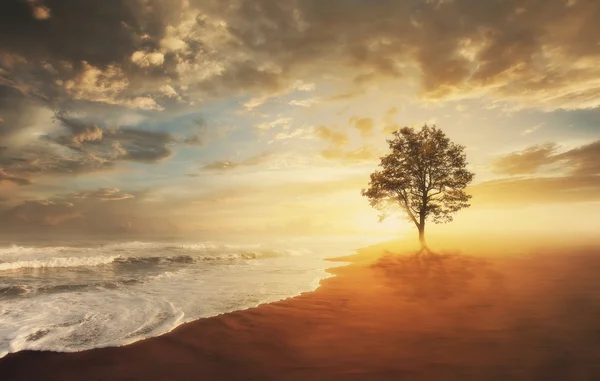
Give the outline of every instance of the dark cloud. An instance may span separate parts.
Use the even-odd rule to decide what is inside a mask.
[[[56,140],[62,144],[68,146],[81,146],[87,142],[101,141],[103,138],[104,130],[98,126],[93,124],[87,124],[65,118],[60,118],[60,120],[65,127],[69,130],[70,134],[59,138]]]
[[[0,155],[0,163],[8,170],[20,176],[30,175],[35,176],[39,175],[58,174],[75,174],[84,173],[113,168],[115,163],[114,161],[110,161],[81,151],[76,151],[64,150],[48,141],[40,140],[34,144],[16,149],[9,149],[6,155]],[[16,157],[11,157],[12,154],[20,156]]]
[[[51,17],[41,19],[33,17],[31,4],[18,0],[6,0],[0,6],[0,41],[4,58],[13,64],[3,66],[10,81],[21,78],[47,97],[52,96],[47,86],[71,98],[153,109],[163,107],[152,103],[160,96],[183,100],[195,92],[218,95],[257,90],[274,93],[288,86],[294,77],[330,73],[351,78],[355,86],[384,79],[401,77],[412,62],[420,73],[424,95],[439,97],[485,88],[497,96],[543,104],[549,107],[583,108],[598,104],[600,88],[588,80],[599,75],[595,62],[600,54],[596,39],[600,6],[596,0],[495,0],[413,1],[409,2],[387,1],[306,0],[277,2],[266,0],[116,1],[110,3],[67,0],[51,0],[43,2]],[[91,93],[82,85],[95,78],[107,78],[113,87],[104,87],[104,93]],[[18,66],[28,66],[27,73],[19,71]]]
[[[600,6],[596,0],[567,1],[563,0],[492,0],[484,2],[473,0],[396,2],[392,1],[333,1],[307,0],[294,3],[247,0],[228,17],[232,20],[230,28],[247,49],[270,59],[288,71],[321,60],[328,63],[337,61],[336,70],[350,67],[359,72],[359,78],[397,77],[405,70],[398,63],[411,59],[420,70],[424,93],[431,97],[440,97],[484,87],[499,96],[551,103],[550,107],[589,107],[590,102],[598,103],[598,87],[585,81],[598,75],[590,59],[599,57],[600,49],[594,36],[598,34],[598,25],[593,20],[600,15]],[[573,67],[573,61],[582,63]]]
[[[165,159],[171,156],[172,152],[169,146],[174,140],[170,134],[165,132],[161,132],[147,131],[130,128],[119,128],[121,129],[111,130],[109,134],[108,140],[113,148],[116,148],[119,153],[118,160],[124,160],[151,163]]]
[[[109,4],[103,2],[68,0],[44,0],[43,5],[51,15],[47,20],[36,19],[28,2],[20,0],[5,0],[0,3],[0,45],[6,51],[21,55],[28,60],[36,60],[77,62],[86,61],[93,65],[103,66],[116,62],[120,62],[131,55],[133,49],[140,48],[148,43],[140,37],[145,34],[158,37],[162,35],[166,18],[173,14],[164,7],[157,8],[158,1],[114,1]],[[173,4],[176,8],[179,2],[174,0]]]
[[[156,162],[169,157],[172,153],[170,146],[175,140],[168,132],[147,131],[131,128],[101,128],[78,120],[59,117],[60,122],[65,126],[70,134],[53,137],[48,137],[48,139],[77,151],[81,151],[89,156],[96,157],[100,160],[113,161],[133,161],[149,163]]]
[[[55,129],[54,133],[27,140],[24,144],[16,141],[5,149],[0,150],[0,166],[4,171],[3,180],[11,181],[22,185],[30,184],[32,176],[59,174],[79,174],[115,168],[120,163],[129,161],[145,163],[154,163],[170,157],[172,153],[171,147],[175,141],[171,134],[165,132],[144,130],[131,128],[109,128],[62,116],[57,116],[56,121],[64,128]],[[11,135],[7,135],[7,140],[11,141]],[[12,140],[16,139],[16,131]]]
[[[14,176],[7,173],[1,168],[0,169],[0,183],[1,183],[5,181],[11,182],[18,185],[27,185],[31,184],[31,180],[30,179]]]
[[[526,106],[579,109],[600,106],[600,47],[597,37],[600,33],[600,3],[596,0],[467,0],[439,1],[298,0],[292,1],[250,0],[132,0],[96,1],[66,0],[2,0],[0,6],[0,180],[11,188],[54,174],[78,174],[116,168],[129,162],[155,163],[171,156],[175,143],[191,145],[207,144],[208,139],[197,130],[187,130],[185,137],[177,139],[165,131],[120,126],[108,117],[136,112],[165,129],[170,115],[187,115],[210,97],[248,95],[264,99],[288,93],[298,79],[333,78],[339,86],[331,100],[343,100],[364,95],[366,89],[379,83],[415,75],[420,78],[422,95],[429,98],[472,96],[480,93]],[[501,158],[493,166],[500,174],[532,174],[547,166],[563,167],[567,176],[548,179],[515,179],[501,184],[517,195],[519,185],[530,195],[555,189],[553,199],[591,194],[599,171],[598,142],[563,152],[555,145],[539,146]],[[16,220],[52,225],[81,222],[95,203],[141,207],[138,198],[127,198],[118,203],[99,203],[97,199],[123,196],[129,193],[101,190],[81,193],[85,198],[21,204],[10,213]],[[370,147],[350,148],[347,132],[324,126],[306,129],[306,136],[321,139],[326,149],[319,151],[321,157],[346,164],[376,159]],[[260,155],[246,160],[208,163],[204,168],[218,171],[264,164],[268,158]],[[129,217],[113,212],[120,217],[99,219],[112,226],[132,226]],[[373,131],[372,122],[355,120],[356,127],[366,137]],[[398,128],[391,112],[381,127],[387,132]],[[264,130],[290,125],[288,119],[282,118],[264,126]],[[54,124],[50,121],[52,112],[57,116]]]
[[[9,136],[17,131],[22,127],[32,120],[32,114],[28,112],[31,107],[30,103],[35,103],[37,100],[29,100],[17,89],[3,85],[0,80],[0,116],[3,118],[0,122],[0,138],[2,138],[2,146],[4,147],[0,152],[5,150],[9,147],[6,146],[9,140]]]

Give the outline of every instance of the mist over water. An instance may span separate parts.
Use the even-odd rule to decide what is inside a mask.
[[[28,349],[34,350],[75,351],[107,346],[118,346],[167,332],[184,322],[251,307],[297,295],[317,288],[320,280],[330,276],[325,269],[341,265],[324,259],[353,253],[352,249],[365,244],[369,239],[288,239],[266,243],[167,241],[146,241],[64,244],[38,242],[34,245],[11,244],[0,246],[0,357],[12,352]]]

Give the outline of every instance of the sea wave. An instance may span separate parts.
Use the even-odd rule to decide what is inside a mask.
[[[186,264],[212,262],[243,260],[252,260],[262,258],[268,258],[286,255],[282,252],[268,251],[256,252],[243,252],[219,255],[195,255],[153,256],[128,256],[120,255],[83,257],[85,256],[71,257],[56,257],[41,259],[22,260],[6,262],[0,262],[0,271],[6,271],[24,269],[61,268],[80,267],[92,267],[111,264],[124,265],[149,265],[172,264]]]
[[[329,250],[316,244],[309,248],[295,243],[238,244],[234,242],[149,242],[132,241],[82,246],[27,247],[15,246],[0,248],[0,358],[7,353],[23,350],[46,350],[70,352],[109,346],[118,346],[165,333],[185,322],[247,308],[294,296],[317,288],[320,280],[330,276],[324,269],[342,264],[326,262],[321,258],[331,254]],[[31,270],[18,269],[39,268],[67,267],[67,269]]]
[[[113,263],[119,256],[96,256],[94,257],[57,257],[45,259],[38,259],[7,262],[0,263],[0,271],[5,271],[21,269],[55,268],[78,267],[89,267]]]
[[[7,247],[0,247],[0,256],[7,255],[16,255],[39,254],[49,254],[68,251],[71,252],[75,252],[88,251],[90,248],[81,248],[60,246],[54,247],[27,247],[16,245],[12,245]]]
[[[0,284],[0,300],[25,296],[34,296],[35,294],[72,292],[87,291],[107,289],[114,289],[122,287],[137,285],[150,282],[164,279],[175,278],[185,273],[182,269],[178,271],[168,271],[155,275],[144,276],[137,278],[127,278],[118,280],[86,283],[71,283],[57,284],[38,286],[34,286],[27,284],[18,284],[14,285]]]

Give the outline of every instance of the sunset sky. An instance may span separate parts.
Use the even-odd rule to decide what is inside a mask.
[[[483,233],[507,231],[593,233],[600,210],[600,4],[599,0],[293,0],[133,0],[111,1],[52,0],[1,0],[0,5],[0,228],[4,234],[50,232],[54,234],[194,234],[198,232],[268,234],[411,234],[411,226],[400,218],[377,224],[377,214],[360,194],[386,148],[385,138],[398,127],[436,124],[454,141],[465,146],[475,181],[468,191],[473,194],[472,207],[442,229]]]

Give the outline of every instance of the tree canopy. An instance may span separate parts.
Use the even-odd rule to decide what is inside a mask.
[[[426,248],[425,237],[425,222],[430,219],[435,223],[444,223],[452,221],[454,213],[470,206],[469,201],[471,196],[466,193],[465,188],[473,180],[474,174],[467,170],[467,161],[463,146],[453,143],[439,128],[425,125],[419,130],[407,127],[395,131],[392,139],[387,140],[391,152],[380,159],[380,169],[371,174],[369,187],[361,192],[368,198],[372,206],[381,212],[380,219],[384,219],[399,208],[417,227],[422,248]]]

